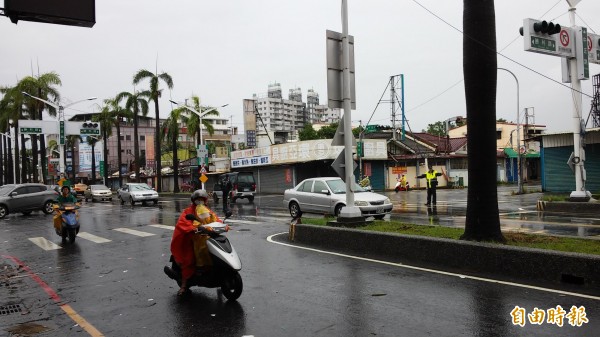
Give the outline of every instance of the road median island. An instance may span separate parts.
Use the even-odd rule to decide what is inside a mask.
[[[389,261],[443,269],[461,273],[474,273],[495,276],[503,279],[520,280],[526,279],[535,282],[551,283],[572,286],[583,291],[598,294],[600,290],[600,256],[502,245],[489,243],[465,241],[391,233],[385,233],[354,229],[301,224],[296,224],[293,242],[326,250],[337,250],[361,256],[369,255]]]

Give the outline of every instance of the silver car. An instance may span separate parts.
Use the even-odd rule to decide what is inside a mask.
[[[302,212],[324,214],[328,214],[337,216],[345,205],[346,199],[346,184],[341,178],[335,177],[325,177],[321,178],[313,178],[304,180],[292,189],[288,189],[284,192],[283,205],[288,208],[292,217],[296,217]],[[364,217],[372,216],[377,219],[382,219],[387,214],[391,213],[393,206],[389,198],[383,195],[366,191],[357,184],[354,184],[355,198],[355,204],[361,211]]]
[[[153,190],[150,186],[144,183],[127,183],[122,186],[117,192],[117,196],[121,203],[129,202],[132,206],[137,202],[147,203],[145,202],[150,201],[157,205],[159,196],[157,192]]]
[[[20,212],[28,216],[33,210],[41,210],[47,214],[51,214],[53,211],[53,202],[57,199],[59,194],[45,185],[32,183],[28,183],[24,184],[9,184],[0,187],[0,220],[10,213]]]
[[[87,203],[89,198],[93,202],[97,200],[102,200],[100,201],[108,200],[112,200],[112,192],[107,186],[103,185],[88,185],[84,192],[84,198]]]

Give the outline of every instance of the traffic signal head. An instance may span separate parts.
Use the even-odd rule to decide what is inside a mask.
[[[98,127],[98,123],[86,122],[82,124],[83,128],[88,129],[93,129]]]
[[[551,22],[543,21],[541,22],[535,22],[533,26],[535,32],[538,33],[546,34],[551,35],[559,33],[561,31],[561,27],[559,24],[555,24]]]

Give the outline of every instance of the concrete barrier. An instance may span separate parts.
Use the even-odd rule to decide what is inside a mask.
[[[507,280],[521,280],[525,279],[537,282],[576,285],[577,289],[590,293],[600,294],[600,256],[587,254],[570,253],[510,246],[496,244],[386,233],[353,229],[296,224],[293,242],[317,248],[345,252],[361,256],[367,255],[383,259],[387,261],[430,267],[461,273],[494,276]]]

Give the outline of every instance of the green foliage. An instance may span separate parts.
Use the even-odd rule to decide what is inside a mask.
[[[302,129],[298,134],[300,142],[301,141],[309,140],[318,139],[318,135],[311,124],[306,124],[305,123],[303,131]]]
[[[506,245],[570,252],[600,255],[600,246],[595,240],[527,234],[523,233],[512,233],[508,232],[503,234],[507,240]],[[357,229],[364,230],[422,236],[453,239],[458,240],[463,233],[463,229],[440,226],[419,225],[406,223],[399,221],[392,220],[390,221],[374,221],[370,224]],[[333,218],[301,218],[304,224],[320,225],[325,226]]]
[[[336,132],[339,123],[336,122],[329,125],[323,127],[317,131],[318,139],[332,139],[334,136]]]
[[[433,135],[440,136],[445,136],[446,134],[446,130],[444,122],[440,121],[438,121],[433,124],[428,124],[428,126],[426,132]]]

